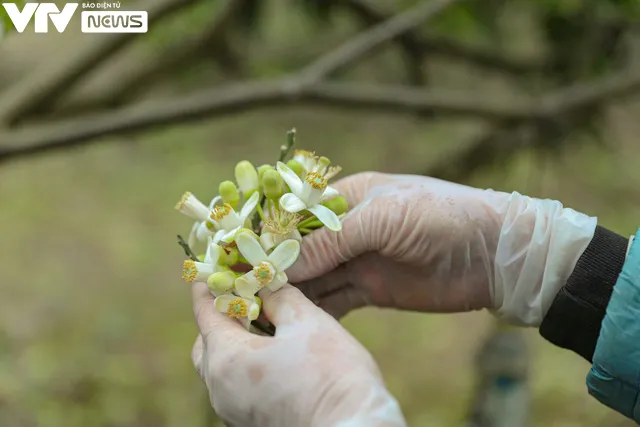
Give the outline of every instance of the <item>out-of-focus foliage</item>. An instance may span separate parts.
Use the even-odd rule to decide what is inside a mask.
[[[4,7],[0,7],[0,39],[7,33],[16,30],[12,23]],[[21,11],[24,6],[27,0],[15,0],[11,2],[16,4]]]

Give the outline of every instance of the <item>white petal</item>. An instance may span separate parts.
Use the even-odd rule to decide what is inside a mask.
[[[291,234],[291,238],[300,242],[302,241],[302,236],[299,230],[296,227]]]
[[[214,267],[217,266],[219,260],[221,248],[217,244],[213,243],[213,240],[210,236],[208,239],[209,243],[205,257],[204,262],[213,265]]]
[[[242,208],[240,213],[240,217],[243,223],[251,214],[256,207],[259,201],[260,196],[260,192],[255,191],[252,195],[245,203]]]
[[[274,292],[278,290],[288,282],[288,278],[287,276],[283,271],[275,276],[273,281],[267,285],[267,287],[270,291]]]
[[[299,198],[295,194],[291,193],[285,193],[280,199],[280,206],[285,210],[292,213],[295,213],[307,208],[306,204]]]
[[[328,208],[322,205],[317,205],[307,209],[311,212],[328,228],[333,231],[339,231],[343,228],[340,220],[336,214]]]
[[[296,173],[283,163],[278,161],[277,165],[277,170],[283,179],[289,187],[294,194],[299,194],[302,190],[302,181],[296,174]]]
[[[256,293],[262,288],[257,281],[256,281],[252,271],[240,277],[235,280],[235,288],[237,293],[241,296],[247,298],[253,298]]]
[[[214,301],[214,304],[217,310],[223,313],[226,313],[229,307],[229,303],[233,300],[237,298],[235,295],[229,294],[219,295]]]
[[[213,209],[213,208],[220,199],[221,201],[221,196],[215,196],[211,201],[208,207],[210,211],[211,210]]]
[[[230,243],[234,241],[236,234],[241,227],[237,227],[233,229],[226,232],[225,233],[221,239],[222,242],[226,243]]]
[[[196,231],[196,236],[197,240],[202,241],[206,241],[208,236],[212,236],[213,232],[207,228],[207,226],[205,222],[201,222],[198,227]]]
[[[243,317],[243,318],[238,319],[245,329],[250,330],[252,329],[251,324],[251,320],[250,320],[247,318]]]
[[[197,232],[199,227],[201,223],[199,222],[194,222],[194,223],[190,232],[187,243],[192,248],[193,248],[197,241]]]
[[[276,244],[274,237],[276,236],[272,233],[268,232],[263,232],[260,236],[260,241],[261,245],[265,251],[267,251],[274,247]]]
[[[278,272],[282,272],[291,266],[297,259],[300,253],[300,243],[295,240],[291,239],[285,241],[278,245],[268,257],[268,261],[275,267]]]
[[[262,262],[267,260],[268,258],[265,252],[257,239],[251,234],[247,232],[244,232],[237,235],[235,241],[240,252],[249,263],[254,266],[258,266]]]
[[[339,196],[339,191],[334,188],[330,186],[328,186],[325,190],[323,194],[321,199],[322,201],[330,199]]]
[[[214,234],[213,238],[213,242],[216,244],[220,242],[226,234],[226,231],[224,230],[219,230]]]
[[[259,317],[260,311],[260,307],[256,302],[252,302],[249,306],[248,308],[247,315],[248,320],[251,321],[255,320]]]

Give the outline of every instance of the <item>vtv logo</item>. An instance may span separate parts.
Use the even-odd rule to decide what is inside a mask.
[[[2,4],[14,26],[19,33],[23,33],[35,13],[35,33],[48,33],[48,21],[49,17],[60,34],[65,30],[78,6],[78,3],[67,3],[61,12],[54,3],[27,3],[21,12],[15,3],[2,3]]]

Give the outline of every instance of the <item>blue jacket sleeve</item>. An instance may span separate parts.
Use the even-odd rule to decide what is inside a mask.
[[[603,404],[640,423],[640,229],[631,247],[626,261],[614,287],[601,328],[594,354],[592,367],[587,377],[588,392]]]

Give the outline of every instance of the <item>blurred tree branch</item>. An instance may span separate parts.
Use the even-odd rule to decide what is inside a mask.
[[[0,129],[0,161],[94,142],[98,138],[210,117],[215,117],[261,108],[297,104],[323,105],[370,111],[432,113],[485,119],[494,126],[492,130],[457,154],[457,167],[450,161],[444,167],[430,171],[431,175],[458,179],[463,172],[467,174],[484,164],[488,152],[501,159],[519,146],[508,141],[525,130],[542,135],[541,129],[564,129],[568,123],[578,123],[581,114],[608,101],[640,90],[640,73],[634,69],[591,82],[573,85],[548,92],[542,96],[517,102],[501,103],[480,94],[474,95],[464,91],[428,90],[409,86],[373,85],[327,82],[328,77],[354,64],[387,43],[395,40],[401,43],[407,52],[414,52],[418,43],[423,52],[438,51],[517,73],[539,69],[538,65],[513,62],[494,53],[476,50],[445,39],[421,37],[411,32],[418,26],[462,0],[434,0],[422,2],[395,16],[388,17],[372,8],[363,0],[349,0],[350,7],[369,23],[370,27],[290,76],[280,79],[242,83],[199,91],[195,94],[150,102],[142,102],[124,106],[118,109],[45,124],[30,123],[27,129]],[[128,35],[118,35],[87,47],[63,67],[50,72],[34,73],[0,98],[0,117],[11,123],[17,118],[37,111],[37,105],[50,103],[85,73],[129,41]],[[151,66],[135,70],[112,90],[105,100],[115,102],[128,95],[136,84],[150,81],[156,72],[161,74],[200,52],[202,48],[223,40],[233,16],[243,2],[239,0],[226,0],[209,29],[198,37],[170,46],[172,54],[158,56]],[[154,0],[154,5],[148,9],[150,17],[155,19],[189,4],[190,0]],[[37,76],[43,82],[34,82]]]
[[[153,54],[145,60],[138,61],[120,72],[120,77],[114,78],[107,88],[100,93],[82,94],[78,97],[73,98],[54,109],[53,115],[57,117],[71,115],[90,110],[117,105],[131,98],[164,77],[172,74],[172,72],[183,67],[185,63],[209,59],[213,56],[223,67],[234,70],[237,75],[239,71],[232,60],[235,55],[227,45],[226,34],[232,21],[243,5],[243,1],[233,0],[224,0],[212,22],[203,33],[173,42],[168,46]]]
[[[492,103],[482,96],[471,97],[466,91],[429,90],[398,86],[364,85],[348,83],[320,83],[312,85],[300,85],[295,78],[271,81],[242,83],[222,89],[215,89],[151,104],[146,102],[114,111],[72,120],[59,121],[50,125],[34,126],[23,131],[10,131],[0,135],[0,162],[13,158],[95,142],[95,138],[141,130],[154,126],[162,126],[201,118],[227,115],[259,108],[296,104],[324,105],[371,111],[385,111],[391,113],[436,111],[442,114],[461,116],[482,117],[497,123],[506,130],[528,124],[544,123],[553,124],[570,114],[597,104],[632,94],[640,89],[640,73],[634,69],[591,83],[581,83],[541,96],[538,100],[524,101],[519,105],[512,103]],[[469,162],[478,161],[477,150],[488,150],[487,142],[480,142],[460,159],[468,158]]]
[[[469,46],[453,39],[441,36],[418,34],[412,31],[397,35],[395,38],[402,48],[404,52],[410,79],[415,85],[425,81],[421,66],[423,60],[426,55],[438,55],[457,60],[471,63],[476,66],[487,69],[517,76],[539,72],[545,67],[545,63],[541,61],[526,60],[510,58],[494,50]],[[374,25],[389,19],[388,15],[372,6],[365,0],[346,0],[338,3],[349,9],[363,21],[369,25]]]
[[[88,43],[71,57],[63,61],[56,61],[56,66],[38,69],[17,83],[0,96],[0,124],[11,126],[18,121],[35,112],[42,106],[52,102],[69,88],[88,72],[107,59],[116,52],[135,39],[135,33],[106,34],[98,39]],[[147,10],[149,24],[160,19],[173,12],[193,3],[197,0],[145,0],[136,4],[135,10]]]
[[[317,82],[326,78],[342,69],[351,65],[372,52],[377,48],[399,36],[408,32],[461,0],[432,0],[427,2],[420,2],[415,6],[359,34],[337,48],[313,62],[299,72],[297,77],[306,84]]]

